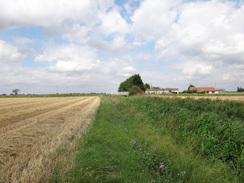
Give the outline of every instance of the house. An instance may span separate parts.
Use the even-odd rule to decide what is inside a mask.
[[[157,89],[146,89],[145,94],[160,94],[173,93],[177,94],[178,92],[178,88],[161,88]]]
[[[219,93],[219,91],[213,87],[190,87],[190,90],[197,90],[199,92],[204,91],[202,90],[206,91],[206,93],[212,94],[216,93],[215,94]]]

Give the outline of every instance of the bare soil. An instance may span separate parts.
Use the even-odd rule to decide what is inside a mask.
[[[26,183],[43,182],[53,169],[58,162],[65,162],[69,156],[75,149],[77,145],[77,140],[81,138],[90,126],[94,114],[100,103],[100,98],[95,96],[90,97],[81,97],[47,98],[0,98],[0,181],[2,183]],[[71,168],[72,164],[68,164],[65,169]]]

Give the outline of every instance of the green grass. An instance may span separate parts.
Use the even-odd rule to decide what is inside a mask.
[[[75,162],[73,168],[66,174],[62,176],[53,176],[49,182],[114,182],[185,182],[189,183],[230,182],[242,182],[243,144],[243,140],[241,132],[243,132],[243,103],[239,102],[212,100],[205,99],[196,101],[189,99],[167,99],[143,97],[120,97],[104,96],[92,127],[86,135],[80,142],[79,149],[75,156]],[[212,139],[213,135],[215,139],[213,143]]]
[[[236,93],[232,93],[220,94],[222,93],[218,94],[185,94],[181,93],[183,94],[177,94],[180,96],[207,96],[211,97],[222,96],[227,96],[225,97],[230,96],[235,96],[239,97],[240,96],[244,96],[244,93],[238,93],[240,92]]]

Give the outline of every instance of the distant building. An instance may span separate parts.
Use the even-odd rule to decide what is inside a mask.
[[[177,94],[179,92],[178,88],[160,88],[156,89],[146,89],[145,94],[160,94],[173,93]]]
[[[206,93],[212,94],[216,93],[214,94],[219,93],[219,91],[213,87],[190,87],[190,90],[197,90],[199,92],[204,91],[202,90],[206,91]]]
[[[106,92],[106,94],[111,95],[115,95],[128,96],[129,94],[129,92]]]

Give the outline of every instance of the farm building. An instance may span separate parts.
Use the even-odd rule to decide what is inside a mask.
[[[205,90],[203,91],[207,91],[205,92],[211,94],[218,93],[219,93],[219,91],[213,87],[190,87],[190,90],[197,90],[199,92]]]
[[[178,88],[161,88],[157,89],[148,89],[144,92],[147,94],[159,94],[172,93],[176,93],[177,95],[178,91]]]

